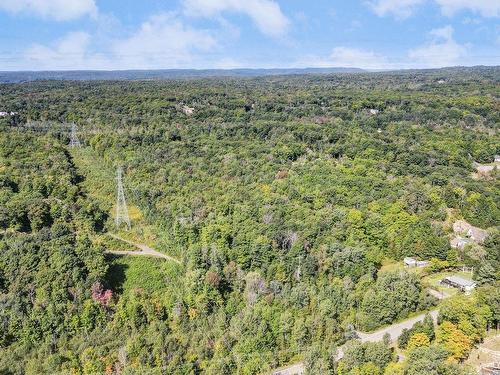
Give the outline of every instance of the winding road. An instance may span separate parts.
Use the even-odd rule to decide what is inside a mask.
[[[160,258],[168,260],[176,263],[181,265],[181,262],[177,259],[157,251],[150,247],[144,244],[135,243],[111,233],[108,233],[108,235],[116,239],[124,242],[133,246],[138,247],[139,251],[112,250],[106,250],[106,253],[110,254],[121,255],[142,256],[146,256]]]
[[[397,323],[391,325],[371,333],[356,332],[361,342],[375,342],[382,341],[385,335],[389,333],[391,343],[395,343],[397,339],[401,334],[404,329],[409,329],[417,322],[424,320],[425,316],[428,314],[433,318],[435,324],[436,323],[439,309],[435,309],[430,311]],[[304,374],[305,370],[304,364],[301,362],[280,369],[274,370],[271,375],[299,375]],[[342,359],[344,354],[344,350],[346,343],[338,348],[336,361]]]

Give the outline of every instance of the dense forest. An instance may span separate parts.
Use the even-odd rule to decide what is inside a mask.
[[[302,361],[309,374],[364,375],[470,374],[475,372],[464,363],[473,347],[500,324],[500,182],[497,169],[485,174],[476,173],[476,165],[492,165],[500,151],[500,67],[384,73],[356,73],[236,78],[231,77],[141,81],[40,81],[0,85],[0,110],[14,113],[0,118],[0,374],[264,374],[281,365]],[[469,297],[458,293],[441,301],[428,291],[434,276],[468,266],[479,285]],[[437,307],[439,311],[437,327],[429,317],[398,337],[396,349],[386,340],[376,343],[356,341],[356,331],[368,332]],[[179,261],[117,256],[106,251],[113,247],[127,246],[108,237],[110,232],[148,243]],[[115,170],[123,166],[125,191],[130,207],[132,229],[114,227]],[[450,247],[453,222],[463,220],[488,232],[486,240],[459,248]],[[405,256],[430,261],[428,266],[418,272],[401,266]],[[76,123],[82,147],[69,148],[70,123]],[[345,346],[343,359],[337,361],[337,348]]]

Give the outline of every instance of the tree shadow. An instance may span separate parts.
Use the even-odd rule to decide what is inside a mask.
[[[121,256],[115,255],[107,255],[106,257],[108,261],[109,267],[106,274],[104,284],[105,284],[105,288],[112,289],[114,293],[118,293],[119,294],[123,293],[123,285],[125,281],[126,277],[125,272],[130,267],[126,264],[120,262]]]

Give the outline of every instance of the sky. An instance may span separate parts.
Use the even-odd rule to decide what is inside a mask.
[[[428,68],[463,65],[500,65],[500,0],[228,0],[0,0],[0,70],[95,70],[141,69],[274,68],[334,67],[354,67],[366,69],[393,69]]]

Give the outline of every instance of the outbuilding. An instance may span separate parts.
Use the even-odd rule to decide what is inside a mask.
[[[427,261],[420,261],[415,259],[411,257],[405,257],[404,260],[404,265],[407,267],[424,267],[428,265],[430,263]]]

